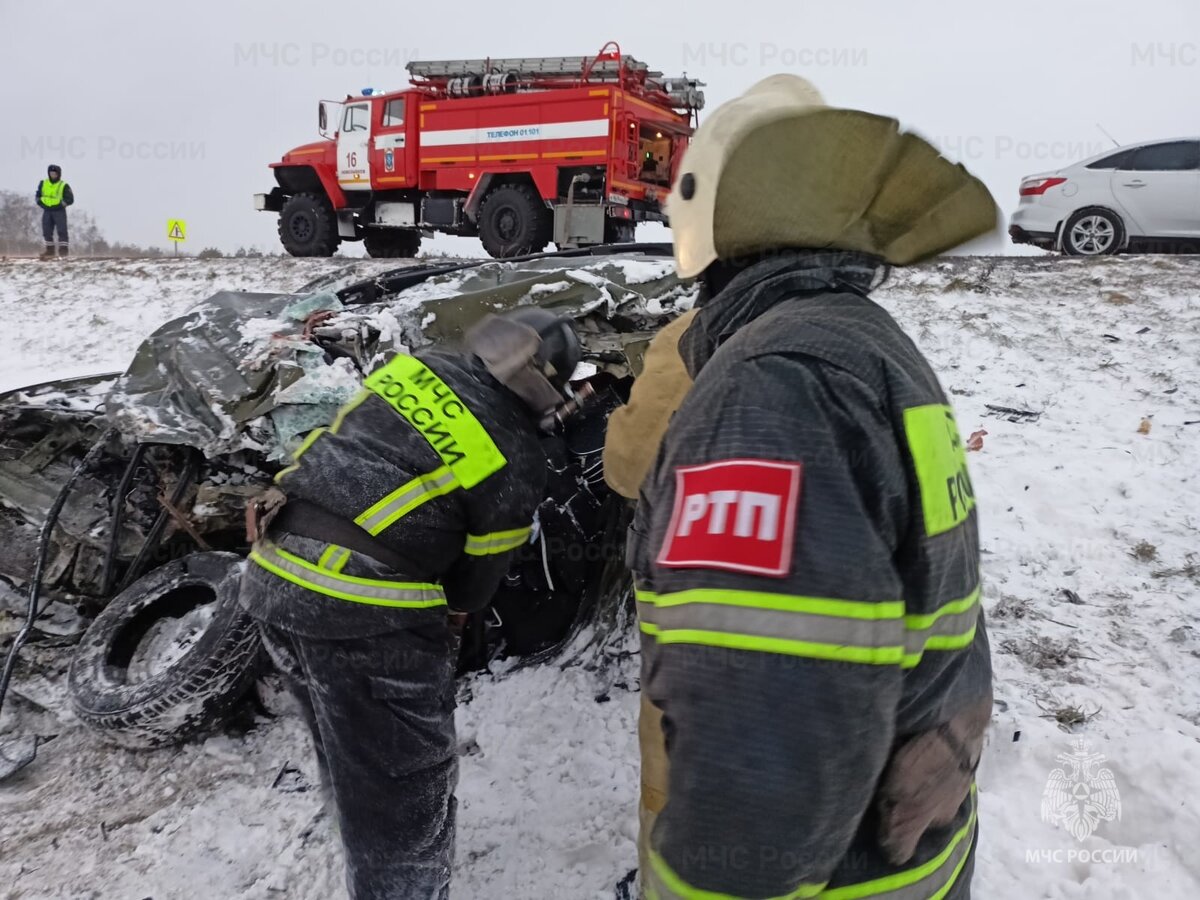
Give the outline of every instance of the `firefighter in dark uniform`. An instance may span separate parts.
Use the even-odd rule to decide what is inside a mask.
[[[717,111],[697,130],[668,203],[679,273],[703,282],[700,310],[679,341],[679,356],[694,382],[674,414],[643,487],[629,545],[642,636],[644,693],[661,714],[666,762],[649,767],[666,781],[643,805],[653,804],[640,889],[648,898],[796,898],[918,900],[968,898],[976,844],[977,798],[973,780],[992,703],[990,658],[981,610],[975,500],[953,411],[928,362],[885,310],[867,298],[890,264],[907,264],[945,250],[995,227],[996,208],[984,185],[886,117],[827,107],[807,81],[774,75]]]
[[[74,203],[74,197],[71,188],[62,178],[61,167],[52,163],[47,170],[47,177],[39,182],[35,195],[35,201],[42,210],[42,225],[44,244],[42,259],[54,258],[56,254],[66,257],[69,251],[67,217],[66,208]]]
[[[546,461],[538,440],[539,424],[562,403],[581,350],[570,321],[533,307],[502,317],[489,316],[467,334],[468,353],[434,351],[398,356],[369,376],[360,395],[343,408],[331,426],[312,435],[250,516],[256,539],[242,584],[241,604],[258,621],[266,648],[298,698],[312,733],[324,784],[336,808],[352,900],[440,900],[448,895],[455,817],[456,745],[453,721],[456,644],[447,613],[476,611],[487,605],[504,575],[513,552],[531,539],[534,510],[543,497]]]

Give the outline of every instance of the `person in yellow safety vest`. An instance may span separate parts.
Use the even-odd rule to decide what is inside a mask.
[[[67,216],[66,208],[74,203],[74,196],[70,187],[62,178],[61,167],[52,163],[47,170],[47,177],[40,181],[35,193],[35,201],[42,210],[42,226],[44,242],[44,249],[40,258],[45,259],[54,258],[56,254],[66,257],[69,251]],[[54,240],[57,231],[57,242]]]
[[[521,307],[502,317],[490,315],[466,333],[466,352],[431,350],[399,355],[369,375],[360,394],[341,410],[330,427],[313,433],[249,518],[254,542],[239,597],[242,607],[258,621],[264,645],[298,699],[313,737],[321,778],[336,808],[350,900],[446,900],[454,844],[457,753],[454,725],[456,644],[448,613],[481,611],[491,601],[516,551],[536,537],[535,509],[543,499],[548,464],[538,435],[564,405],[582,351],[571,320],[537,307]]]
[[[642,715],[644,860],[639,873],[641,896],[655,900],[751,900],[816,897],[833,900],[967,900],[976,849],[977,795],[973,781],[992,704],[991,662],[982,611],[975,497],[953,411],[928,362],[885,310],[867,298],[891,265],[908,265],[995,229],[997,209],[984,184],[888,117],[829,107],[804,79],[782,74],[765,80],[711,114],[692,139],[668,202],[678,273],[702,282],[698,312],[678,339],[677,360],[664,347],[663,378],[641,385],[641,397],[663,391],[663,418],[678,404],[643,482],[628,545],[642,640],[642,689],[653,713]],[[620,448],[606,448],[606,460],[621,460]]]

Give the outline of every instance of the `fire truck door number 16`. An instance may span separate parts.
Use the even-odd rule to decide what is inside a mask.
[[[365,104],[354,104],[346,108],[338,137],[339,181],[343,188],[370,190],[370,162],[368,150],[368,143],[370,135],[369,122],[369,107]]]

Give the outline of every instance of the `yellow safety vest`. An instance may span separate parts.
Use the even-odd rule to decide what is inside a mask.
[[[40,196],[42,204],[47,207],[55,207],[61,205],[64,192],[66,186],[66,182],[60,178],[59,182],[52,182],[48,179],[43,179],[41,183],[40,192]]]

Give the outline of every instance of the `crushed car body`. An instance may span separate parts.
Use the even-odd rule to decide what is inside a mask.
[[[576,319],[585,354],[575,379],[588,385],[595,399],[562,429],[544,439],[549,478],[533,539],[517,559],[488,610],[471,618],[463,635],[460,668],[479,669],[499,654],[544,660],[598,616],[621,617],[627,590],[621,556],[628,505],[604,485],[601,458],[607,414],[624,401],[650,339],[663,324],[692,306],[697,288],[675,277],[668,247],[627,245],[496,262],[411,266],[365,280],[346,275],[316,281],[293,294],[219,292],[149,335],[124,373],[45,384],[0,395],[0,578],[10,597],[27,590],[38,554],[38,539],[60,491],[89,450],[102,445],[69,493],[53,524],[40,587],[44,609],[70,609],[93,621],[78,651],[71,681],[77,714],[128,744],[157,745],[193,735],[228,714],[235,693],[245,693],[248,679],[225,669],[211,688],[163,709],[163,696],[179,694],[181,679],[219,646],[247,671],[262,661],[233,633],[206,640],[203,631],[215,620],[234,630],[238,623],[203,611],[225,603],[222,584],[248,551],[244,523],[246,501],[267,486],[309,432],[329,424],[368,373],[395,353],[454,343],[483,314],[533,303]],[[126,709],[134,692],[145,702],[145,717],[112,716],[113,708]]]

